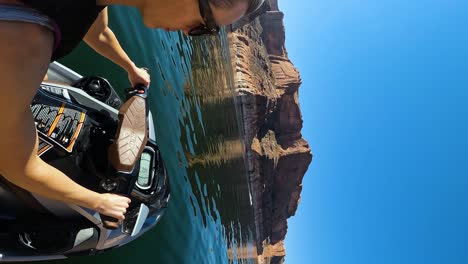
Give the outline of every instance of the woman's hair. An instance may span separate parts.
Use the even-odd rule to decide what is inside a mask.
[[[243,1],[247,1],[248,3],[248,7],[246,12],[244,16],[246,16],[252,13],[258,9],[263,4],[264,0],[241,0]],[[210,3],[217,7],[227,8],[232,6],[236,1],[241,1],[239,0],[209,0]]]

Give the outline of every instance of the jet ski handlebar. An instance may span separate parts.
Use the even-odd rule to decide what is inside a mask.
[[[148,140],[148,120],[149,108],[147,104],[148,98],[148,88],[140,85],[133,88],[125,89],[127,99],[122,105],[119,110],[119,123],[114,141],[108,149],[108,158],[111,164],[116,171],[130,174],[134,169],[137,162],[141,156]],[[107,216],[101,215],[104,226],[109,229],[115,229],[119,227],[118,220]]]

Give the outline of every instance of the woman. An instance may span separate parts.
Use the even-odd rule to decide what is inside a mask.
[[[145,25],[151,28],[162,28],[168,30],[182,30],[185,34],[193,36],[217,33],[218,26],[230,24],[259,7],[263,0],[156,0],[155,0],[0,0],[0,77],[3,87],[0,103],[0,174],[13,183],[23,188],[46,197],[90,208],[103,214],[122,220],[130,202],[129,198],[108,193],[100,194],[78,185],[61,172],[41,160],[37,155],[37,135],[29,105],[47,70],[49,62],[67,54],[83,39],[98,52],[126,69],[133,85],[140,83],[146,84],[150,82],[147,73],[135,66],[122,49],[111,30],[107,26],[107,12],[105,7],[109,5],[125,5],[135,7],[140,11]]]

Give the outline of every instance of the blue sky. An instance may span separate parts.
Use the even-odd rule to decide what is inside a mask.
[[[301,73],[303,84],[300,90],[300,99],[304,122],[303,134],[312,147],[314,158],[303,183],[302,200],[296,215],[289,220],[289,229],[286,241],[287,251],[286,264],[338,264],[423,263],[468,264],[468,138],[468,1],[448,0],[381,0],[377,1],[359,0],[279,0],[280,9],[284,10],[289,56]]]

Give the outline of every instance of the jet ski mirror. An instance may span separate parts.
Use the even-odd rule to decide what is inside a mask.
[[[83,77],[74,82],[71,86],[82,89],[84,91],[89,95],[94,98],[117,109],[119,109],[122,104],[122,102],[110,83],[109,81],[104,78],[96,76],[91,76],[87,77]]]

